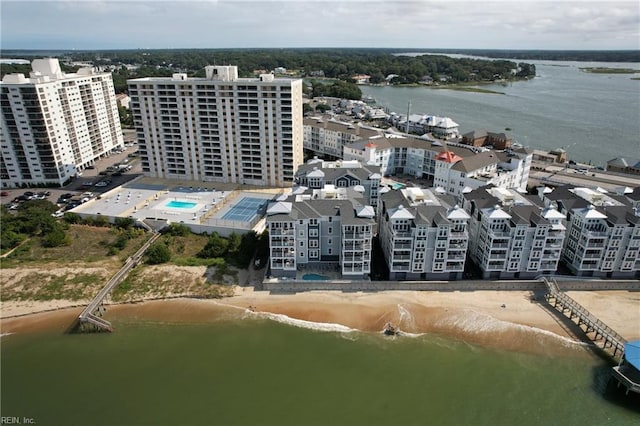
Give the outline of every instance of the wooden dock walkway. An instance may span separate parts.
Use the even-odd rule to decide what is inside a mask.
[[[160,237],[160,233],[155,232],[152,236],[135,254],[128,258],[124,266],[114,275],[91,301],[78,317],[77,327],[84,330],[97,331],[114,331],[110,322],[96,315],[96,313],[106,297],[128,274],[141,260],[147,249]]]
[[[549,280],[545,278],[544,280],[547,287],[547,292],[545,298],[549,304],[579,326],[594,343],[601,342],[603,350],[608,351],[614,360],[619,360],[623,358],[626,340],[573,299],[561,291],[553,278]]]

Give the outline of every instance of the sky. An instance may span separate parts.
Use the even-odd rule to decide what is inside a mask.
[[[315,47],[515,49],[580,50],[640,49],[640,1],[566,0],[513,0],[491,1],[473,0],[405,1],[358,0],[338,1],[314,0],[210,0],[198,1],[176,0],[169,1],[105,0],[64,1],[0,0],[0,49],[73,49],[82,50],[113,49]]]

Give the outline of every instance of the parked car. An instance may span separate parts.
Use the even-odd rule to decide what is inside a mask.
[[[5,196],[9,196],[9,192],[5,191],[1,191],[0,194],[0,196],[4,197]]]

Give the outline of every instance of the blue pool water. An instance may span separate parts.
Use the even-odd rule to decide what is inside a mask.
[[[168,202],[165,206],[169,208],[184,209],[188,209],[192,208],[196,206],[196,202],[190,202],[173,200]]]
[[[309,274],[306,274],[302,276],[303,280],[314,280],[312,281],[321,280],[329,280],[329,277],[326,276],[313,273]]]
[[[401,183],[396,183],[392,185],[392,189],[397,190],[397,189],[401,189],[405,188],[406,185],[405,185]]]

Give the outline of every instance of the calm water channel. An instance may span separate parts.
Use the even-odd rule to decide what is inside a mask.
[[[406,114],[410,101],[412,114],[430,114],[450,117],[460,125],[460,131],[464,133],[476,129],[500,132],[510,129],[507,133],[520,143],[531,148],[547,150],[564,147],[572,159],[603,166],[607,160],[620,156],[640,158],[640,80],[631,80],[640,74],[598,74],[581,71],[581,67],[618,67],[640,69],[640,63],[600,63],[545,61],[524,61],[536,64],[537,77],[528,81],[500,84],[483,85],[482,88],[503,92],[504,95],[465,92],[441,89],[361,86],[363,94],[374,97],[378,104],[400,114]]]

